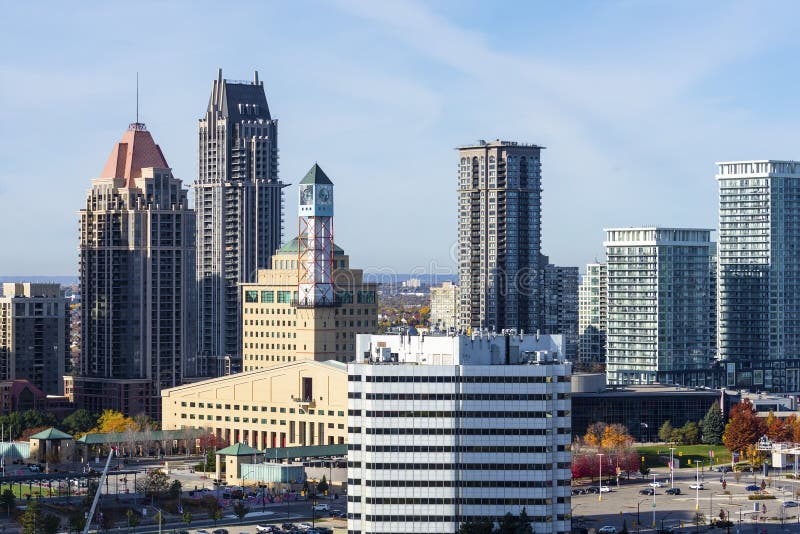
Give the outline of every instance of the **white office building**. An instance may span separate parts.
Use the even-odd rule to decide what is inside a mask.
[[[535,533],[566,533],[570,531],[571,427],[571,364],[563,359],[561,336],[483,335],[465,336],[358,335],[356,345],[356,363],[348,366],[348,534],[407,533],[453,533],[465,522],[483,517],[496,521],[508,512],[518,516],[524,507]]]

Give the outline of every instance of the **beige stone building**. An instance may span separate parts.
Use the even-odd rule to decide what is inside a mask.
[[[452,327],[457,328],[459,314],[459,288],[451,282],[447,281],[440,286],[435,286],[430,288],[430,323],[431,327],[437,326],[441,330],[447,330]]]
[[[284,363],[276,363],[274,367],[207,380],[162,391],[162,428],[167,430],[191,427],[211,431],[231,444],[246,443],[260,450],[267,448],[318,445],[343,444],[347,435],[347,364],[335,361],[298,360]]]
[[[352,361],[355,355],[355,335],[359,333],[375,333],[377,328],[377,309],[376,284],[363,282],[363,270],[350,268],[348,256],[337,246],[333,246],[335,306],[307,307],[298,303],[298,239],[293,239],[276,252],[272,259],[272,270],[258,270],[257,283],[242,285],[243,319],[243,371],[249,371],[282,365],[288,362],[308,360],[335,360],[343,362]]]

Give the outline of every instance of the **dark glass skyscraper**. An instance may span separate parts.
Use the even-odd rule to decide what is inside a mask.
[[[281,245],[283,218],[283,184],[278,178],[277,120],[271,118],[263,86],[256,71],[253,82],[224,80],[220,71],[214,83],[206,114],[199,122],[199,163],[198,178],[194,185],[197,220],[198,335],[197,344],[200,373],[206,376],[216,376],[241,369],[241,293],[238,284],[255,281],[257,269],[269,269],[271,256]]]

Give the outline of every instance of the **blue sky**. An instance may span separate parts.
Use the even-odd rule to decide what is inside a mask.
[[[543,251],[558,265],[581,265],[603,255],[603,227],[645,225],[717,227],[715,161],[738,159],[798,159],[798,52],[795,25],[800,5],[792,2],[530,2],[435,1],[421,2],[343,0],[328,2],[16,2],[4,4],[4,26],[0,39],[0,215],[0,275],[67,275],[77,273],[78,218],[87,190],[135,113],[135,72],[140,72],[141,114],[176,174],[189,187],[197,169],[197,119],[203,114],[218,66],[227,79],[250,79],[257,68],[273,114],[279,121],[280,176],[294,185],[316,161],[336,183],[336,240],[351,254],[353,266],[381,270],[441,272],[452,269],[456,226],[456,146],[480,139],[502,138],[543,145]],[[296,233],[296,186],[288,187],[285,240]]]

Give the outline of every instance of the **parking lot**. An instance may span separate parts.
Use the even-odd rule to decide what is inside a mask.
[[[773,473],[771,479],[772,485],[768,486],[761,474],[743,473],[737,483],[731,473],[725,475],[725,491],[720,480],[722,473],[706,470],[701,474],[702,489],[694,489],[696,471],[691,469],[675,470],[673,487],[681,494],[668,494],[671,485],[668,469],[652,471],[650,476],[627,482],[608,484],[609,492],[572,495],[573,528],[607,534],[613,534],[611,528],[600,530],[606,526],[621,531],[625,525],[630,532],[656,530],[695,531],[698,512],[702,514],[700,526],[708,524],[710,518],[719,519],[721,512],[734,523],[729,531],[738,533],[783,532],[800,533],[799,508],[794,506],[792,481]],[[761,491],[762,480],[766,487],[764,493],[776,497],[768,500],[748,500],[748,496]],[[658,487],[651,487],[655,473]],[[800,481],[794,488],[800,491]]]

